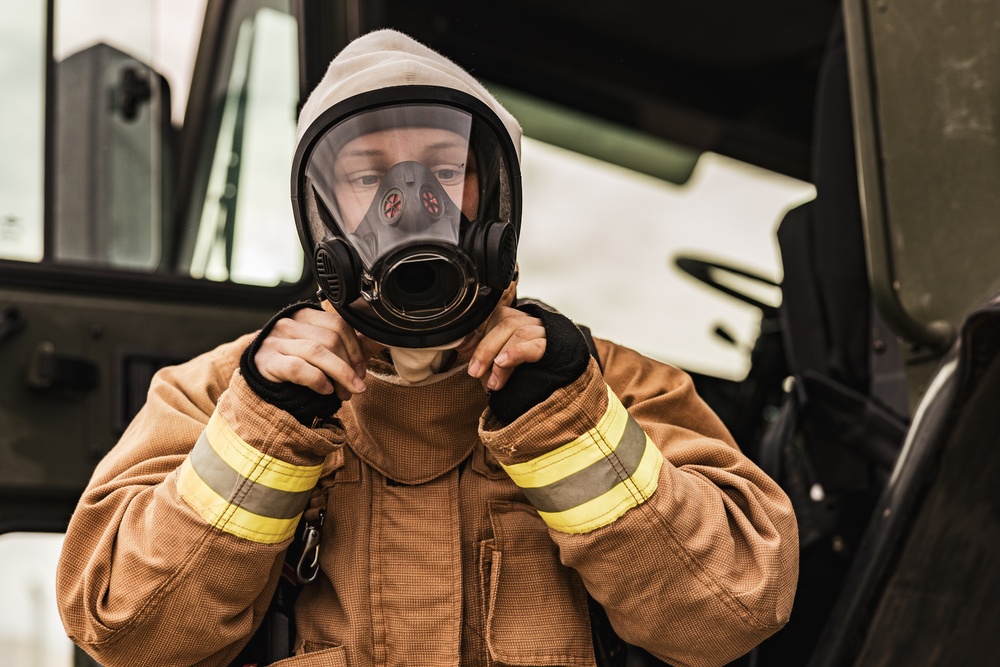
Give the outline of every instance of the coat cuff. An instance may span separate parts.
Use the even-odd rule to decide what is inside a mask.
[[[178,494],[204,521],[220,531],[257,543],[278,544],[291,538],[312,493],[324,472],[343,464],[344,429],[336,422],[317,429],[306,428],[285,412],[261,400],[249,389],[239,373],[235,372],[232,381],[195,445],[177,472],[176,482]]]
[[[656,490],[664,458],[660,451],[603,380],[595,361],[583,377],[554,393],[550,399],[530,410],[511,424],[505,425],[488,411],[480,421],[480,437],[551,530],[581,535],[614,523],[628,511],[649,499]]]

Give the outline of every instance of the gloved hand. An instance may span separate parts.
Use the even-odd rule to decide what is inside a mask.
[[[561,314],[536,302],[524,302],[513,308],[499,307],[487,323],[486,332],[479,341],[467,341],[459,350],[460,354],[475,342],[469,365],[469,374],[482,380],[490,392],[489,405],[495,416],[503,423],[509,424],[547,398],[556,390],[570,384],[584,372],[589,362],[590,352],[584,336],[574,323]]]
[[[265,401],[290,413],[302,424],[311,425],[315,419],[332,415],[354,394],[364,391],[365,361],[385,346],[361,336],[334,311],[327,311],[315,303],[301,302],[285,308],[266,324],[241,356],[241,372],[251,389]]]

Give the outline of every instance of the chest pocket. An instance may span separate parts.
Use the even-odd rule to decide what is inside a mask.
[[[561,564],[556,547],[549,536],[545,524],[533,509],[521,503],[493,501],[489,508],[494,538],[481,543],[480,574],[485,616],[486,642],[492,662],[498,665],[512,665],[595,667],[595,661],[585,589],[577,573]]]

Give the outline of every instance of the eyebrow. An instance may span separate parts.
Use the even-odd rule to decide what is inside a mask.
[[[435,150],[454,148],[462,148],[466,146],[463,142],[453,141],[441,141],[430,145],[425,148]]]
[[[371,157],[384,155],[385,151],[378,149],[353,149],[340,157]]]

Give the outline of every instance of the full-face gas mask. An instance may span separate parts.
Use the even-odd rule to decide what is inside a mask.
[[[292,197],[298,230],[321,293],[357,331],[386,345],[407,348],[425,348],[458,341],[486,320],[514,278],[520,219],[520,177],[515,148],[502,122],[490,108],[476,98],[454,89],[430,86],[400,86],[377,90],[349,98],[325,111],[305,130],[293,163]]]

